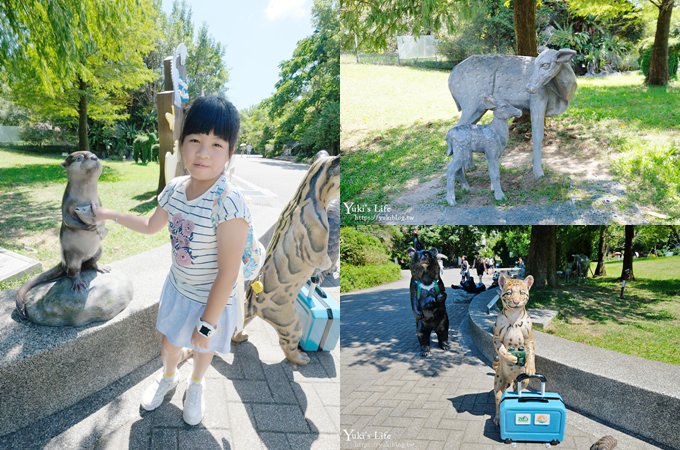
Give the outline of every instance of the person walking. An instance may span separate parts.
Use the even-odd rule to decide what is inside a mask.
[[[475,267],[477,274],[479,278],[479,282],[482,283],[482,281],[483,275],[486,270],[486,266],[484,262],[484,259],[480,256],[479,255],[476,261],[475,266]]]

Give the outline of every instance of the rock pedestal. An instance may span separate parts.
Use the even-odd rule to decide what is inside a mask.
[[[111,319],[123,310],[131,302],[133,295],[132,282],[121,274],[111,273],[102,273],[92,270],[81,272],[81,276],[86,283],[86,288],[76,293],[72,288],[72,282],[70,278],[63,276],[54,281],[36,286],[28,292],[26,310],[29,320],[37,324],[52,326],[82,326],[94,322],[99,322]]]

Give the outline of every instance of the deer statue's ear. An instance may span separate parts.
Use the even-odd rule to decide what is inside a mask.
[[[569,61],[575,56],[577,52],[571,49],[561,49],[557,51],[555,61],[561,63],[567,62]]]

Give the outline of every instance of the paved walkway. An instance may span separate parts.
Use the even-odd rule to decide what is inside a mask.
[[[182,421],[182,405],[186,385],[182,382],[163,405],[153,412],[145,412],[138,406],[141,394],[161,364],[160,357],[72,407],[37,422],[15,433],[0,437],[0,448],[23,449],[161,449],[165,450],[208,449],[332,449],[340,447],[338,441],[340,414],[339,347],[332,352],[307,353],[313,358],[309,365],[297,367],[287,362],[278,344],[278,335],[268,324],[257,318],[245,329],[251,340],[234,346],[232,354],[215,358],[207,373],[206,412],[203,423],[191,428]],[[183,379],[191,373],[190,362],[185,362],[179,369]],[[340,288],[326,288],[337,298]]]
[[[342,312],[341,368],[342,372],[341,448],[394,448],[471,450],[484,449],[510,449],[509,445],[502,443],[498,430],[492,423],[495,406],[492,390],[493,372],[467,340],[467,311],[470,295],[450,288],[451,283],[458,283],[459,270],[446,270],[444,276],[448,295],[447,306],[450,322],[451,351],[445,352],[433,345],[432,358],[419,358],[413,317],[409,305],[408,276],[399,281],[356,293],[343,295],[341,302]],[[557,448],[564,449],[584,450],[606,433],[618,438],[617,450],[627,449],[634,450],[656,448],[569,410],[565,439]],[[544,444],[519,444],[516,448],[544,448]]]

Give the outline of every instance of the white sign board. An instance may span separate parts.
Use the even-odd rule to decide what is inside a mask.
[[[433,59],[437,57],[437,49],[438,41],[432,35],[425,35],[421,36],[397,36],[397,46],[400,60],[413,59]]]

